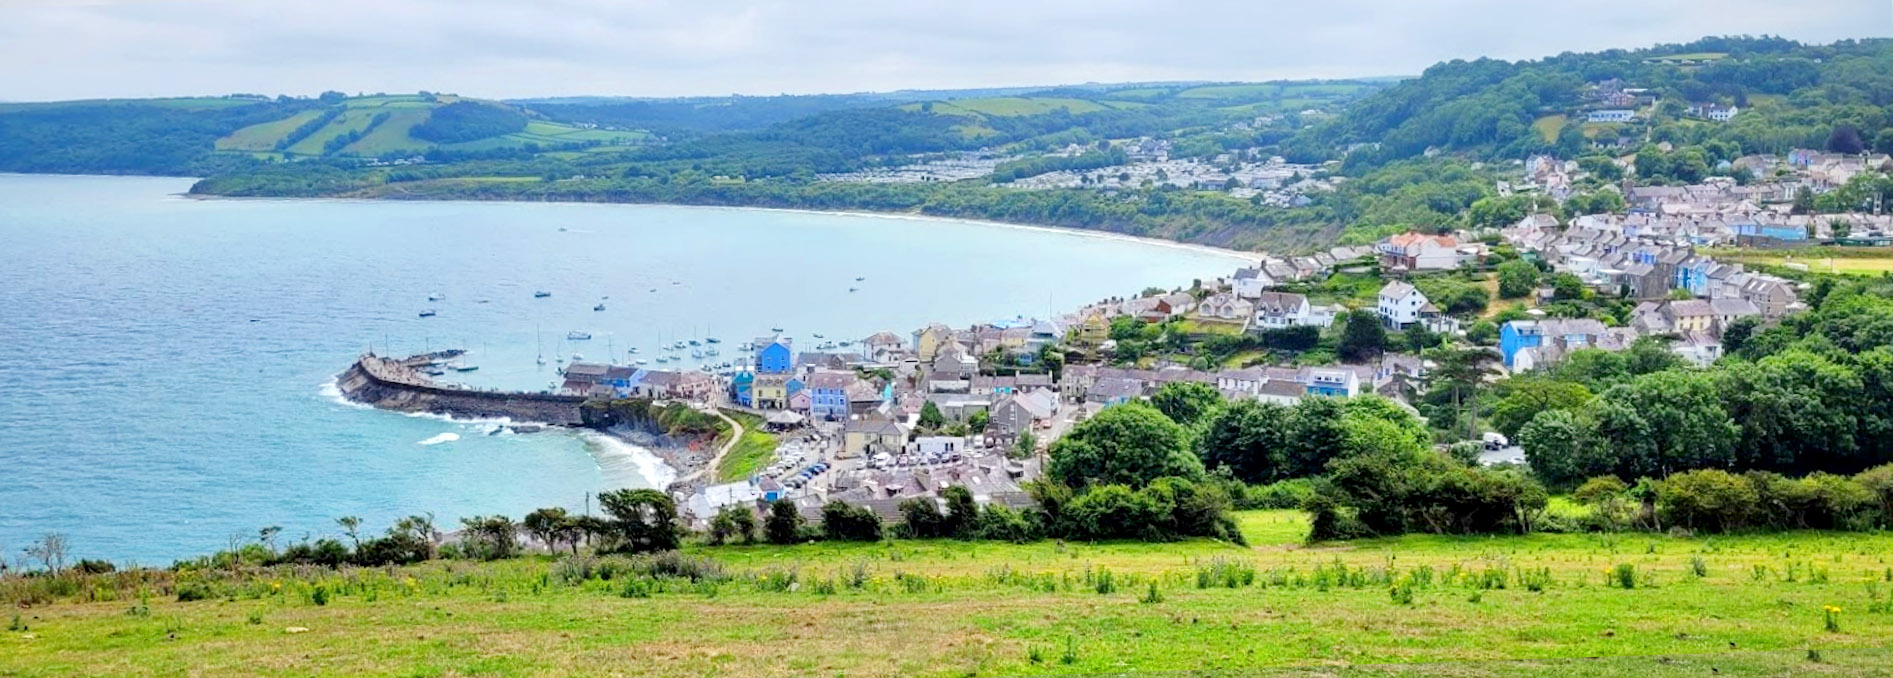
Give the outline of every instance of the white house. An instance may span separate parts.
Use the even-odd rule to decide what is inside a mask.
[[[1403,281],[1393,281],[1384,286],[1378,293],[1377,311],[1385,325],[1391,328],[1400,329],[1420,321],[1424,313],[1433,313],[1434,309],[1426,297],[1417,288]]]
[[[1255,312],[1255,304],[1231,292],[1224,292],[1209,296],[1198,307],[1198,314],[1205,318],[1246,323]]]
[[[1636,116],[1635,111],[1624,109],[1607,109],[1588,112],[1587,122],[1598,123],[1621,123],[1633,121]]]
[[[1460,259],[1457,241],[1450,235],[1428,235],[1415,232],[1410,232],[1388,237],[1376,244],[1375,249],[1381,260],[1382,266],[1389,269],[1402,269],[1412,271],[1437,270],[1449,270],[1459,267]]]
[[[1300,294],[1277,292],[1265,292],[1257,300],[1254,307],[1254,318],[1252,327],[1259,331],[1272,330],[1311,324],[1311,307],[1306,297]]]
[[[1265,270],[1259,267],[1238,269],[1234,275],[1232,287],[1237,296],[1244,299],[1257,299],[1268,289],[1278,284]]]

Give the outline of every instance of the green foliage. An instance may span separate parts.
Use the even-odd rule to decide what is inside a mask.
[[[1224,402],[1220,392],[1211,384],[1196,382],[1174,382],[1163,385],[1151,398],[1151,405],[1173,421],[1186,427],[1194,425],[1204,417],[1213,413]]]
[[[603,525],[601,551],[614,551],[632,553],[674,550],[681,541],[682,529],[678,523],[675,502],[669,495],[654,489],[623,489],[598,495],[601,508],[609,519]]]
[[[1536,288],[1540,273],[1536,266],[1522,260],[1512,260],[1499,265],[1497,271],[1499,282],[1499,295],[1503,298],[1519,298],[1527,296]]]
[[[856,507],[838,500],[832,500],[823,507],[823,518],[822,529],[824,538],[833,541],[879,541],[882,537],[882,525],[880,519],[872,510],[865,507]]]
[[[1342,359],[1353,362],[1363,362],[1377,355],[1384,350],[1387,343],[1387,334],[1377,313],[1371,310],[1357,309],[1348,312],[1341,317],[1341,338],[1335,349]]]
[[[798,543],[803,521],[792,500],[784,498],[771,502],[769,514],[765,523],[765,535],[768,543],[780,545]]]
[[[1189,450],[1183,429],[1155,408],[1145,404],[1134,402],[1111,407],[1077,425],[1051,447],[1048,478],[1073,486],[1096,484],[1124,484],[1139,488],[1157,478],[1172,476],[1193,478],[1202,474],[1202,464]]]
[[[736,543],[753,543],[756,538],[756,519],[752,510],[745,506],[729,506],[722,509],[711,519],[708,537],[711,544]]]
[[[408,134],[417,139],[445,144],[478,140],[520,131],[526,128],[527,118],[512,107],[483,102],[459,101],[434,109],[426,121],[412,128]]]

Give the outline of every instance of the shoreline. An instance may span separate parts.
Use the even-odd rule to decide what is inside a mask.
[[[1139,236],[1103,230],[1050,225],[931,215],[914,212],[887,212],[863,210],[824,210],[799,208],[728,205],[703,205],[682,203],[569,200],[539,200],[452,198],[430,198],[298,197],[292,196],[229,196],[187,192],[169,194],[174,197],[205,201],[275,201],[296,202],[321,201],[371,204],[388,203],[494,203],[528,205],[578,205],[654,207],[712,210],[750,211],[876,219],[934,222],[1065,234],[1175,249],[1240,260],[1251,265],[1270,253],[1261,251],[1246,251],[1146,236]],[[173,178],[147,175],[62,175],[67,176],[143,176],[151,178]]]

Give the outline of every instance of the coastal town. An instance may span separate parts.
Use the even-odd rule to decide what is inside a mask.
[[[1330,338],[1361,316],[1395,336],[1427,336],[1492,350],[1503,375],[1550,369],[1578,349],[1624,350],[1655,340],[1692,364],[1706,366],[1721,357],[1723,332],[1740,323],[1767,323],[1804,308],[1802,283],[1716,258],[1709,251],[1790,246],[1853,238],[1876,244],[1887,234],[1886,216],[1862,214],[1812,216],[1794,213],[1792,202],[1803,187],[1824,195],[1850,170],[1887,168],[1886,157],[1842,158],[1808,151],[1789,160],[1753,159],[1755,166],[1787,169],[1773,181],[1749,187],[1714,181],[1688,186],[1628,187],[1625,212],[1560,217],[1540,211],[1498,230],[1395,234],[1373,243],[1290,257],[1264,255],[1218,279],[1097,302],[1053,318],[1020,318],[956,328],[941,324],[804,348],[787,336],[767,335],[742,344],[735,368],[722,374],[576,362],[564,372],[563,392],[599,398],[677,399],[751,415],[780,440],[777,451],[748,476],[673,486],[686,513],[699,523],[726,506],[761,507],[788,498],[812,522],[832,500],[867,508],[893,523],[902,502],[963,485],[981,502],[1021,506],[1032,501],[1023,486],[1039,474],[1048,447],[1070,428],[1110,406],[1150,397],[1167,384],[1186,382],[1212,386],[1225,397],[1288,404],[1312,397],[1385,396],[1405,406],[1430,387],[1434,363],[1427,349],[1389,340],[1382,349],[1346,360],[1312,351],[1280,350],[1242,353],[1208,365],[1194,351],[1130,348],[1146,327],[1196,339],[1220,335],[1270,347],[1297,333]],[[1536,273],[1530,293],[1515,302],[1454,306],[1426,294],[1445,282],[1478,286],[1504,261],[1527,261]],[[1540,159],[1514,189],[1554,191],[1576,168]],[[1337,280],[1372,281],[1372,296],[1337,294],[1330,287]],[[1580,298],[1617,301],[1626,312],[1615,314],[1568,303]],[[1490,461],[1518,461],[1516,448]]]

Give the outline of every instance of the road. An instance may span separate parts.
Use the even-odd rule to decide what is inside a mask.
[[[699,409],[723,419],[731,428],[731,436],[706,465],[691,473],[679,478],[675,482],[686,483],[694,481],[706,473],[715,471],[727,455],[743,437],[745,433],[745,429],[740,423],[726,415],[717,408],[709,406],[703,406]]]

